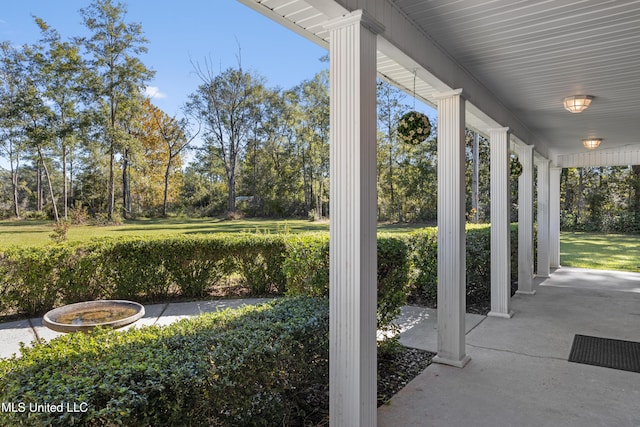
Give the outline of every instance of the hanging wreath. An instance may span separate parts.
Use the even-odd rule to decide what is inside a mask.
[[[431,125],[427,116],[417,111],[410,111],[402,116],[397,127],[397,131],[399,136],[402,141],[409,144],[416,145],[425,140],[431,134]]]
[[[521,175],[522,171],[522,165],[516,158],[512,158],[511,160],[510,158],[510,174],[515,177],[517,177]]]

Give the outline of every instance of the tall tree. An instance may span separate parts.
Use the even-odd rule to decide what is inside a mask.
[[[476,223],[480,221],[486,222],[490,220],[490,173],[489,169],[490,161],[490,154],[489,141],[472,130],[466,129],[465,133],[466,145],[466,166],[465,173],[466,189],[468,196],[466,199],[467,203],[466,209],[469,220]],[[517,193],[517,185],[513,190]]]
[[[306,214],[304,201],[301,175],[302,167],[296,130],[300,120],[296,94],[292,91],[266,90],[261,109],[261,118],[251,135],[250,146],[242,165],[240,187],[242,194],[253,195],[251,201],[253,213],[265,216],[285,216]]]
[[[13,108],[21,114],[27,146],[36,153],[39,166],[43,169],[48,186],[55,221],[59,223],[59,216],[51,177],[50,168],[47,166],[49,157],[48,153],[54,146],[55,135],[54,124],[54,113],[47,104],[43,94],[39,92],[35,83],[29,78],[23,89],[18,100],[13,104]]]
[[[328,70],[323,70],[315,75],[312,79],[305,81],[295,89],[298,93],[300,108],[300,118],[298,128],[298,138],[303,167],[303,175],[306,209],[311,212],[315,212],[314,216],[319,218],[325,215],[323,205],[329,202],[328,188],[329,172],[329,81]]]
[[[180,154],[185,151],[198,135],[200,130],[191,133],[189,123],[187,119],[178,120],[175,116],[171,117],[157,107],[153,105],[149,99],[145,99],[143,105],[145,112],[145,119],[143,123],[144,132],[151,134],[150,137],[155,137],[162,143],[164,156],[163,191],[162,214],[165,218],[168,214],[168,200],[170,179],[172,170],[179,166],[180,158]]]
[[[120,147],[122,168],[121,173],[122,181],[122,213],[125,218],[132,213],[132,184],[131,180],[132,168],[135,163],[143,153],[144,148],[140,143],[139,135],[146,133],[141,118],[146,112],[144,104],[145,99],[141,94],[137,94],[128,99],[122,110],[123,114],[119,121],[119,124],[123,131],[123,136],[119,143]]]
[[[403,219],[400,197],[398,197],[398,173],[397,169],[403,153],[404,145],[397,137],[397,125],[402,114],[408,111],[409,107],[403,103],[404,96],[399,90],[388,83],[380,80],[377,85],[378,125],[378,185],[382,190],[380,198],[380,216],[384,218],[394,218],[401,223]]]
[[[115,207],[115,179],[116,155],[118,151],[125,151],[130,137],[125,124],[131,116],[130,111],[136,103],[129,102],[142,93],[146,83],[155,74],[144,65],[139,56],[147,51],[145,46],[147,42],[143,35],[142,26],[138,23],[125,23],[126,9],[124,5],[110,0],[95,0],[92,4],[80,11],[84,24],[91,33],[91,37],[83,39],[83,43],[90,56],[89,64],[94,71],[92,90],[96,101],[100,106],[100,123],[104,131],[103,142],[109,157],[108,200],[107,214],[109,220],[113,220]],[[126,168],[123,177],[123,185],[126,179]],[[127,160],[125,152],[125,167]]]
[[[7,42],[2,42],[0,48],[0,150],[9,163],[11,179],[12,205],[13,214],[16,218],[20,217],[18,196],[20,160],[24,144],[24,137],[20,123],[20,114],[14,107],[20,96],[20,91],[25,78],[24,56],[20,50],[13,47]]]
[[[229,68],[218,75],[213,73],[208,62],[202,67],[195,64],[195,69],[201,80],[201,84],[190,97],[187,107],[188,113],[202,122],[203,126],[203,141],[209,152],[218,157],[224,166],[228,192],[227,211],[233,214],[236,210],[236,183],[240,157],[247,147],[255,122],[259,120],[259,107],[264,90],[263,79],[242,70],[240,66],[236,68]]]
[[[82,78],[86,71],[86,67],[80,53],[80,45],[76,42],[64,42],[57,31],[49,27],[45,21],[40,18],[34,18],[40,30],[42,36],[39,45],[33,46],[31,58],[37,82],[43,95],[48,101],[52,114],[52,123],[56,137],[62,168],[62,197],[63,217],[67,219],[68,197],[68,185],[67,172],[68,156],[74,140],[74,135],[80,126],[82,116],[79,111],[82,94],[81,88],[83,84]]]

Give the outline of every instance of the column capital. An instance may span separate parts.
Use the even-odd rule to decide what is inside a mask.
[[[437,92],[433,95],[436,100],[438,100],[455,97],[456,96],[461,96],[463,92],[462,88],[458,89],[456,89],[448,91],[441,92]]]
[[[518,144],[517,148],[516,153],[518,157],[527,156],[531,156],[531,160],[533,163],[533,159],[534,145],[520,144]]]
[[[545,166],[545,164],[548,168],[550,166],[551,160],[543,158],[534,158],[534,162],[536,165],[537,166]]]
[[[500,133],[505,132],[503,133],[508,133],[510,128],[508,127],[497,127],[493,128],[489,128],[486,130],[490,133]]]
[[[364,10],[360,9],[350,13],[328,21],[324,26],[325,29],[330,30],[334,30],[346,27],[355,23],[359,23],[368,29],[373,33],[377,35],[385,31],[385,27],[368,13]]]

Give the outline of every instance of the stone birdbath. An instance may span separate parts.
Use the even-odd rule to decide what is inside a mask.
[[[59,332],[65,332],[88,331],[98,326],[108,327],[116,329],[133,323],[145,315],[145,311],[144,306],[135,302],[123,300],[99,300],[95,301],[83,302],[66,305],[52,310],[46,313],[43,318],[43,324],[50,329]]]

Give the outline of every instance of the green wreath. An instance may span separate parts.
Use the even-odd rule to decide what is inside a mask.
[[[410,111],[401,117],[397,127],[398,137],[404,142],[409,144],[416,145],[427,139],[431,132],[431,125],[427,116],[417,111]]]
[[[511,159],[510,160],[510,174],[515,177],[519,177],[521,175],[522,171],[522,165],[517,159],[513,158]]]

